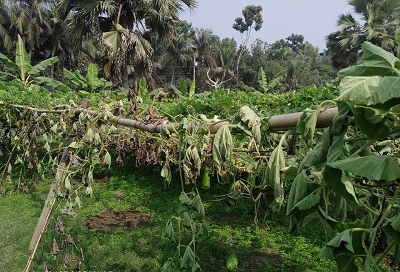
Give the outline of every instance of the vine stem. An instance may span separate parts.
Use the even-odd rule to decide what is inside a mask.
[[[182,134],[183,133],[179,133],[179,144],[178,148],[179,148],[178,162],[178,166],[180,178],[181,184],[181,191],[184,192],[184,182],[182,170],[182,137],[183,139]]]
[[[396,201],[400,194],[400,187],[398,187],[389,204],[385,210],[381,218],[374,228],[372,229],[371,234],[372,236],[370,240],[370,245],[368,251],[367,259],[366,260],[365,267],[369,267],[371,262],[372,257],[372,253],[377,233],[380,227],[388,215],[391,209],[396,202]],[[378,260],[380,261],[386,256],[382,254],[382,255]],[[376,266],[380,263],[376,262],[375,264]],[[387,255],[386,249],[385,251],[386,253]]]

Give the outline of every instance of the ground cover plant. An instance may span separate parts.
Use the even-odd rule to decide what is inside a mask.
[[[304,227],[321,226],[317,236],[327,240],[321,250],[322,255],[335,261],[339,271],[375,271],[385,269],[384,262],[391,261],[393,267],[398,266],[399,242],[398,212],[400,187],[398,181],[400,177],[398,146],[399,119],[398,115],[400,60],[393,55],[369,43],[363,45],[363,56],[358,64],[340,72],[341,79],[338,98],[317,103],[314,109],[305,109],[297,124],[283,132],[274,130],[268,110],[260,114],[248,106],[242,106],[233,114],[226,110],[226,123],[201,114],[188,105],[185,110],[171,121],[161,116],[154,105],[157,97],[151,97],[146,91],[146,80],[141,81],[131,121],[124,118],[128,110],[132,111],[132,104],[116,101],[104,94],[100,94],[100,102],[93,105],[84,100],[79,107],[75,101],[69,101],[60,107],[48,105],[44,108],[3,102],[1,124],[4,134],[0,144],[5,161],[1,169],[1,189],[4,194],[17,190],[28,191],[50,173],[54,176],[53,189],[56,197],[47,203],[55,212],[52,220],[55,231],[45,242],[52,257],[43,249],[40,258],[46,265],[82,268],[89,262],[79,244],[79,233],[70,221],[76,222],[78,227],[94,225],[83,223],[85,214],[97,220],[123,218],[127,225],[153,224],[164,237],[168,257],[157,253],[139,269],[187,270],[196,271],[209,259],[213,258],[205,246],[215,247],[226,254],[214,261],[227,260],[226,269],[253,269],[252,258],[258,260],[276,251],[280,252],[275,269],[305,269],[309,264],[292,264],[293,257],[281,260],[285,247],[300,253],[293,244],[282,246],[275,242],[261,239],[272,224],[268,217],[288,223],[289,230],[299,235]],[[160,194],[165,187],[176,192],[176,210],[166,218],[162,228],[158,225],[156,208],[151,210],[152,195],[145,191],[137,194],[150,202],[142,204],[131,202],[136,196],[121,201],[129,191],[102,190],[96,181],[96,174],[102,173],[104,168],[116,168],[115,163],[139,166],[152,165],[157,174],[150,182]],[[237,222],[241,231],[211,220],[223,217],[217,211],[221,208],[227,213],[240,209],[240,214],[250,214],[251,222],[261,228],[250,228],[245,222]],[[319,115],[336,106],[338,114],[329,127],[322,130],[316,129]],[[123,209],[117,213],[101,213],[114,207],[112,203],[96,202],[102,194],[136,210]],[[123,256],[120,263],[135,267],[140,261],[133,254],[130,258]],[[21,95],[41,87],[23,85],[14,89]],[[226,247],[211,243],[214,239],[238,251],[231,253]],[[247,250],[262,243],[257,256]],[[105,186],[123,184],[124,180],[106,181]],[[280,218],[279,210],[285,210],[289,221]],[[306,243],[299,248],[307,248],[305,259],[312,250]],[[90,250],[102,249],[103,241]],[[293,236],[297,242],[303,241],[301,236]],[[116,246],[122,240],[114,236]],[[268,244],[275,244],[276,248],[271,251]],[[239,263],[243,254],[249,258]],[[90,209],[99,205],[96,214]],[[62,262],[53,264],[52,258]],[[144,174],[151,178],[153,172]],[[19,81],[10,84],[17,87]],[[103,248],[106,256],[109,248]],[[129,260],[138,260],[129,265]],[[139,248],[139,252],[149,252]]]

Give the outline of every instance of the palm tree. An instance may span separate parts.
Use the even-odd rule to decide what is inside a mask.
[[[355,12],[361,16],[361,21],[359,21],[351,14],[342,14],[338,20],[339,31],[332,33],[327,36],[327,47],[332,55],[332,63],[335,67],[340,68],[346,67],[356,62],[361,49],[361,45],[364,41],[368,41],[374,44],[394,53],[396,52],[395,31],[400,25],[400,1],[396,0],[349,0],[349,5],[353,6]]]
[[[50,7],[51,1],[36,1],[30,0],[20,1],[10,0],[3,3],[2,9],[6,15],[8,28],[8,37],[5,35],[2,36],[8,48],[10,42],[9,39],[15,41],[17,36],[20,35],[23,39],[26,45],[30,58],[32,54],[39,51],[43,45],[46,36],[50,29],[49,19],[51,16],[51,12]]]
[[[175,29],[179,21],[178,15],[185,7],[192,8],[196,6],[196,0],[153,0],[149,1],[141,0],[109,0],[105,1],[93,0],[56,0],[57,13],[60,19],[66,22],[65,26],[66,32],[74,47],[81,49],[83,41],[88,37],[92,35],[98,39],[102,46],[105,52],[105,73],[114,71],[118,82],[120,82],[124,88],[129,89],[128,78],[130,72],[134,73],[136,79],[144,73],[151,71],[151,57],[154,50],[152,43],[154,41],[160,42],[173,37]]]
[[[8,52],[13,48],[12,39],[12,37],[10,37],[9,30],[11,26],[11,14],[9,8],[7,4],[8,4],[6,0],[1,0],[0,3],[0,41],[2,41],[2,45],[0,48],[2,52],[3,49]]]

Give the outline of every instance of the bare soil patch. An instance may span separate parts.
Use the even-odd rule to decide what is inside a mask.
[[[98,215],[87,219],[86,224],[87,229],[93,229],[105,231],[121,229],[132,229],[136,227],[141,224],[148,222],[150,218],[150,214],[148,213],[136,210],[132,210],[130,211],[105,211]]]

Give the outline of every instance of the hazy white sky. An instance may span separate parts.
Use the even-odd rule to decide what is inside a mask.
[[[181,19],[192,22],[192,27],[213,29],[213,33],[223,38],[235,38],[238,43],[241,43],[241,37],[239,32],[234,30],[232,26],[236,17],[242,17],[242,10],[245,6],[252,5],[260,5],[264,8],[262,13],[264,22],[263,27],[257,32],[253,31],[250,38],[249,45],[258,38],[268,43],[272,43],[280,39],[284,39],[293,34],[300,34],[304,36],[305,40],[316,46],[322,51],[326,47],[325,42],[325,37],[339,28],[335,25],[340,14],[352,13],[352,9],[347,0],[198,0],[198,6],[193,12],[187,11],[181,15]]]

